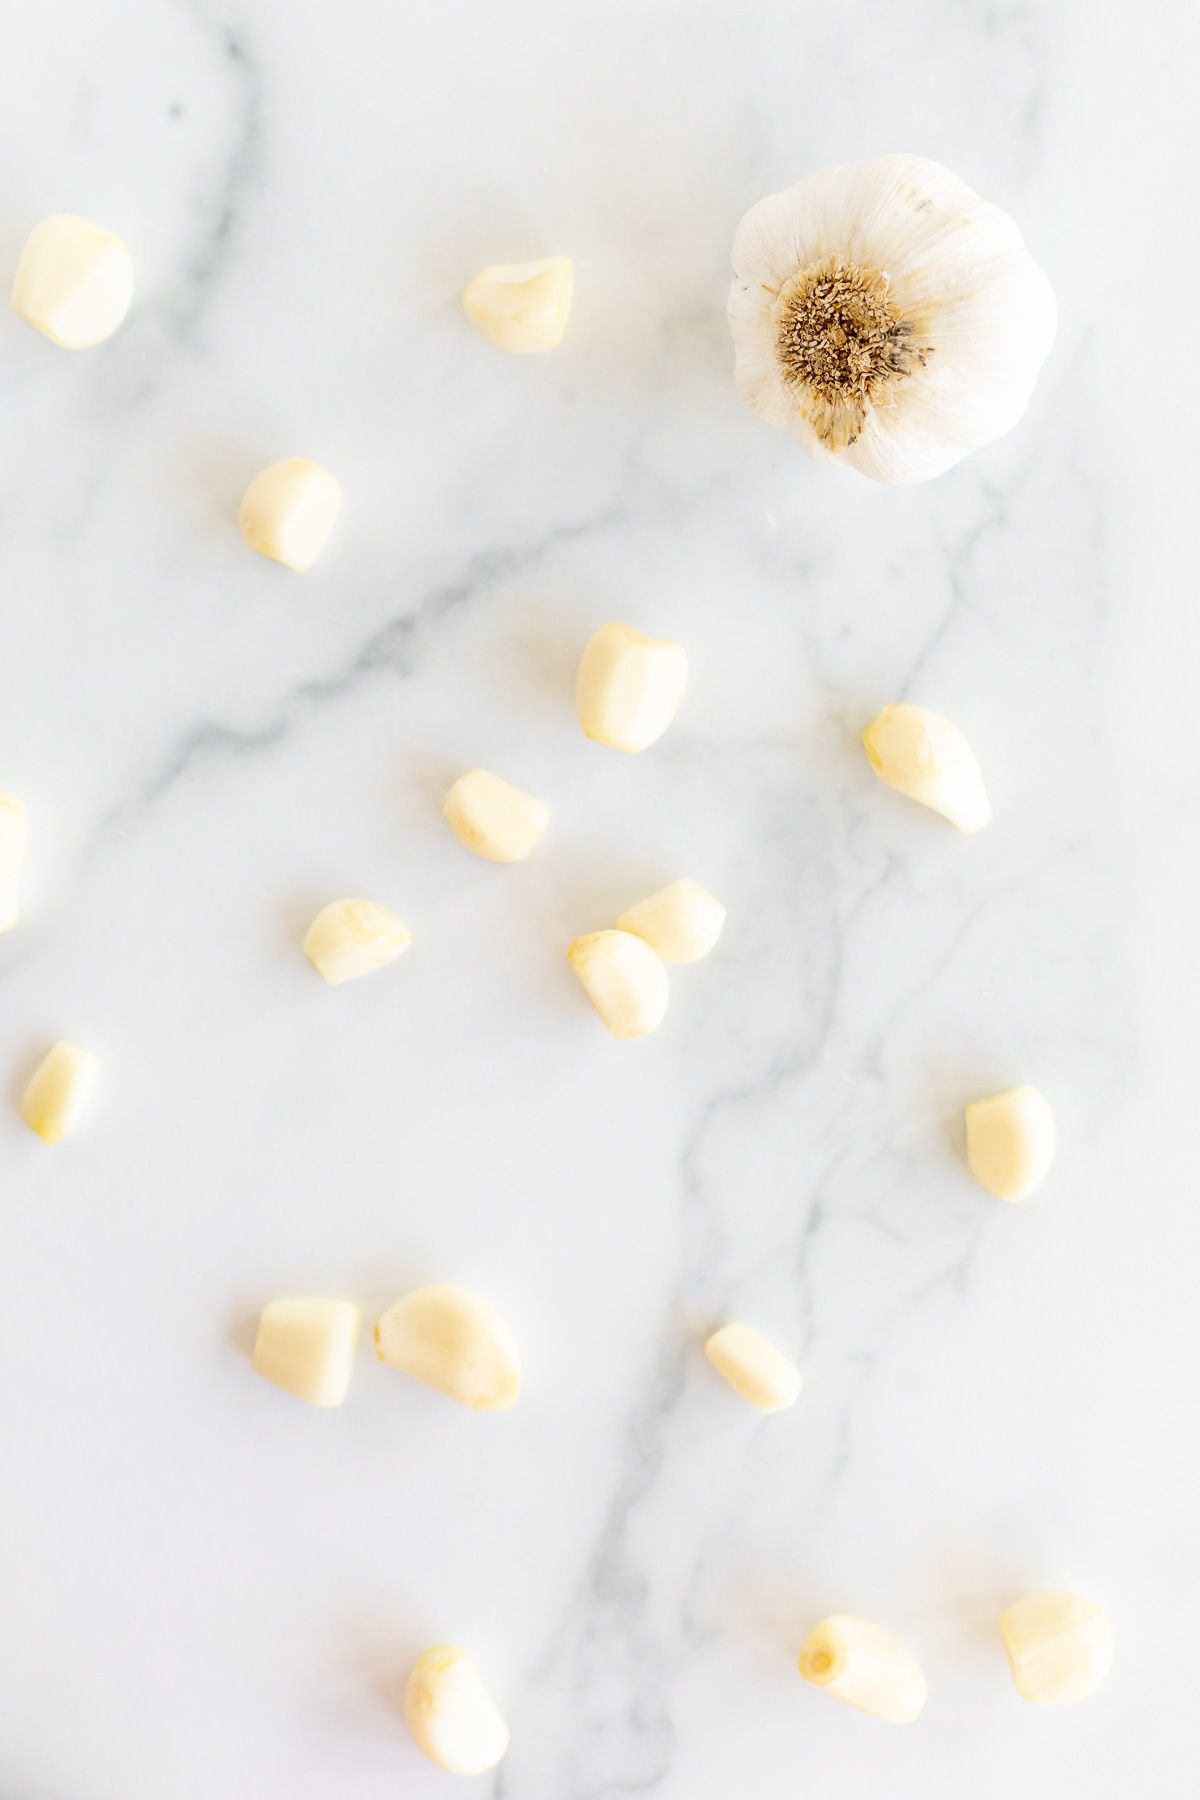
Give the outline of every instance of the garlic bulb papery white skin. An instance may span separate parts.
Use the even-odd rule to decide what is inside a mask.
[[[930,479],[1014,426],[1024,412],[1056,330],[1056,305],[1049,281],[1025,247],[1015,222],[937,162],[905,153],[825,169],[751,207],[735,232],[729,318],[736,351],[735,376],[743,398],[772,424],[792,432],[814,458],[842,463],[879,482],[910,483]]]

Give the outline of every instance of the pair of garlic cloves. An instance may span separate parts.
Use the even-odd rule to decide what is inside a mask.
[[[586,994],[610,1033],[620,1039],[640,1037],[656,1030],[666,1013],[670,995],[666,963],[687,964],[701,960],[716,946],[726,917],[722,904],[692,878],[682,878],[624,911],[613,928],[587,934],[571,942],[566,955]]]
[[[515,1405],[520,1390],[520,1364],[516,1343],[502,1318],[490,1303],[467,1289],[448,1284],[416,1290],[395,1303],[377,1322],[374,1332],[376,1358],[474,1411],[502,1411]],[[313,1406],[340,1407],[348,1392],[361,1325],[361,1311],[348,1300],[294,1295],[267,1303],[260,1316],[252,1365],[265,1378]]]
[[[1030,1594],[1007,1608],[998,1621],[1017,1694],[1029,1703],[1056,1706],[1075,1702],[1089,1696],[1109,1673],[1113,1658],[1113,1639],[1108,1619],[1094,1603],[1063,1590]],[[802,1677],[846,1704],[888,1723],[911,1723],[921,1714],[929,1692],[924,1674],[904,1645],[878,1625],[851,1615],[832,1615],[815,1628],[800,1651],[798,1666]]]

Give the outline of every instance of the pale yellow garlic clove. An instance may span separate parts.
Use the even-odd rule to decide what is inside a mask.
[[[549,820],[549,809],[543,801],[486,771],[477,769],[459,777],[447,794],[443,811],[458,840],[477,855],[496,862],[513,863],[525,860],[539,841]]]
[[[1048,1174],[1054,1158],[1056,1138],[1054,1117],[1046,1099],[1033,1087],[1020,1087],[973,1103],[965,1109],[967,1164],[973,1176],[992,1195],[1008,1202],[1019,1202],[1030,1196]]]
[[[344,1300],[314,1297],[287,1297],[270,1302],[262,1309],[253,1354],[253,1367],[263,1377],[314,1406],[329,1408],[342,1405],[349,1387],[360,1328],[359,1308]]]
[[[734,1322],[722,1327],[708,1338],[704,1347],[708,1360],[740,1397],[765,1414],[792,1407],[800,1392],[803,1380],[795,1366],[765,1338],[748,1326]]]
[[[122,323],[132,302],[134,281],[132,260],[127,248],[116,236],[92,222],[71,214],[56,214],[40,222],[26,242],[18,264],[12,292],[12,308],[60,347],[78,349],[95,346],[110,337]]]
[[[482,1411],[506,1410],[515,1404],[520,1390],[520,1370],[517,1346],[505,1323],[489,1303],[468,1290],[450,1284],[416,1290],[400,1300],[377,1322],[374,1335],[377,1358],[469,1408]]]
[[[886,707],[864,733],[864,746],[873,770],[885,784],[941,814],[966,834],[973,834],[990,823],[992,812],[978,763],[963,734],[950,721],[922,707],[905,703]]]
[[[413,940],[411,931],[390,909],[377,902],[359,899],[333,902],[319,913],[307,932],[303,946],[305,954],[328,983],[335,986],[386,966],[409,948]]]
[[[27,815],[22,802],[12,795],[0,791],[0,933],[10,930],[19,922],[19,881],[25,856],[28,836]]]
[[[440,1645],[423,1653],[408,1678],[404,1700],[404,1717],[415,1744],[435,1764],[451,1774],[478,1775],[493,1769],[508,1751],[510,1732],[464,1649],[455,1645]]]
[[[1052,1591],[1029,1595],[1007,1608],[1000,1618],[1000,1628],[1017,1691],[1022,1698],[1034,1704],[1059,1705],[1073,1703],[1090,1695],[1109,1673],[1113,1659],[1113,1634],[1105,1614],[1092,1602],[1068,1592]]]
[[[614,622],[601,627],[589,641],[578,667],[576,689],[577,714],[585,735],[595,742],[631,753],[641,752],[659,739],[673,720],[686,690],[688,675],[687,655],[679,643],[650,637],[627,625]]]
[[[591,933],[572,941],[566,954],[587,995],[610,1033],[619,1039],[639,1038],[658,1029],[667,1009],[670,991],[666,969],[661,957],[645,940],[629,932],[612,929]]]
[[[93,1088],[97,1069],[96,1059],[91,1053],[69,1042],[57,1042],[41,1064],[26,1089],[21,1104],[22,1118],[47,1146],[57,1144],[76,1128]]]
[[[467,286],[461,299],[469,321],[482,336],[501,349],[518,354],[542,353],[557,347],[566,333],[573,293],[573,262],[565,255],[525,263],[486,266]]]
[[[726,917],[725,907],[692,878],[682,878],[627,909],[617,920],[617,927],[643,938],[669,964],[691,964],[707,956],[718,942]]]
[[[906,1649],[895,1638],[874,1623],[848,1615],[833,1615],[819,1624],[806,1641],[799,1655],[799,1672],[809,1682],[851,1706],[889,1723],[907,1723],[916,1719],[926,1703],[927,1685],[924,1675]]]
[[[242,499],[239,516],[240,529],[246,542],[255,550],[297,572],[305,572],[315,563],[326,543],[341,508],[342,486],[332,474],[305,458],[289,458],[267,468],[252,481]]]

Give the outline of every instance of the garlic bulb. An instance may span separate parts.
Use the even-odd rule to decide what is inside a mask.
[[[1026,249],[1015,222],[938,163],[912,155],[893,155],[827,169],[759,202],[744,216],[735,234],[729,313],[740,393],[768,422],[792,432],[817,459],[844,463],[875,480],[904,484],[930,479],[1012,427],[1023,414],[1054,336],[1057,310],[1049,281]]]

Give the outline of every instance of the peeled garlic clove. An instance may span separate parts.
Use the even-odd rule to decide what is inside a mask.
[[[991,1195],[1013,1203],[1024,1200],[1037,1188],[1048,1173],[1054,1157],[1056,1137],[1054,1118],[1047,1100],[1033,1087],[1021,1087],[970,1104],[965,1110],[967,1164],[973,1176]]]
[[[915,1721],[925,1705],[928,1685],[920,1669],[904,1647],[880,1626],[850,1615],[833,1615],[816,1627],[801,1650],[798,1667],[802,1677],[847,1704],[891,1724]]]
[[[549,820],[549,808],[541,800],[478,768],[459,778],[450,789],[445,801],[445,815],[459,841],[472,852],[489,860],[514,864],[527,858],[539,840]]]
[[[30,235],[20,256],[12,292],[12,305],[15,311],[62,348],[77,349],[95,346],[111,336],[123,322],[133,298],[133,265],[128,249],[117,237],[94,223],[71,214],[57,214],[42,221]]]
[[[404,1718],[415,1743],[431,1761],[452,1774],[473,1775],[489,1771],[499,1763],[509,1746],[510,1732],[464,1649],[455,1645],[440,1645],[423,1653],[412,1671],[405,1690]]]
[[[1035,1704],[1058,1705],[1073,1703],[1090,1695],[1109,1673],[1113,1659],[1113,1633],[1104,1612],[1088,1600],[1067,1592],[1053,1591],[1032,1594],[1011,1605],[1001,1616],[1000,1628],[1017,1692],[1025,1700]]]
[[[577,714],[585,735],[596,742],[631,753],[641,752],[660,738],[674,718],[687,687],[688,667],[685,650],[678,643],[649,637],[627,625],[612,622],[599,629],[588,643],[578,668],[576,690]]]
[[[416,1290],[395,1303],[376,1324],[375,1331],[376,1357],[467,1407],[485,1411],[506,1410],[516,1403],[520,1385],[519,1355],[514,1339],[495,1309],[478,1296],[457,1286],[443,1285]]]
[[[765,1338],[745,1324],[729,1323],[710,1336],[704,1345],[706,1357],[739,1396],[765,1414],[788,1408],[794,1404],[801,1390],[802,1378],[795,1366]]]
[[[907,483],[930,479],[1014,425],[1024,411],[1057,327],[1054,295],[1009,215],[983,200],[946,168],[921,156],[892,155],[821,170],[786,191],[761,200],[744,216],[735,234],[729,320],[735,344],[737,385],[747,403],[774,425],[791,432],[812,456],[851,467],[877,481]]]
[[[367,900],[342,900],[330,904],[319,913],[307,932],[303,946],[305,954],[329,984],[335,985],[357,978],[387,965],[409,948],[413,940],[410,929],[387,906]]]
[[[612,1035],[623,1039],[641,1037],[657,1029],[667,1009],[669,994],[668,976],[662,958],[643,939],[627,931],[612,929],[591,933],[572,941],[566,955],[593,1006]]]
[[[943,815],[966,834],[974,834],[990,822],[992,814],[978,763],[964,736],[951,722],[925,708],[908,704],[885,707],[864,734],[864,746],[873,770],[885,784]]]
[[[671,964],[691,964],[707,956],[717,943],[726,918],[726,908],[697,882],[689,878],[682,878],[631,907],[619,916],[616,927],[641,937],[653,947],[664,961]]]
[[[555,348],[565,335],[573,296],[573,262],[565,255],[525,263],[487,266],[473,278],[461,296],[468,319],[479,333],[495,346],[518,354],[541,353]]]
[[[311,1404],[325,1408],[341,1406],[348,1390],[360,1328],[359,1308],[344,1300],[307,1297],[290,1297],[269,1302],[261,1313],[253,1354],[253,1367],[266,1379]]]
[[[255,550],[297,572],[305,572],[318,560],[340,511],[342,495],[341,485],[332,474],[305,458],[289,458],[267,468],[253,480],[243,496],[239,516],[240,529],[246,542]]]
[[[12,795],[0,791],[0,933],[12,929],[19,921],[19,879],[25,855],[28,835],[26,811],[21,801]]]
[[[57,1042],[41,1064],[26,1089],[21,1104],[21,1115],[28,1126],[48,1145],[57,1144],[76,1128],[93,1088],[97,1069],[96,1059],[91,1053],[69,1042]]]

